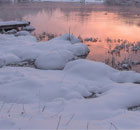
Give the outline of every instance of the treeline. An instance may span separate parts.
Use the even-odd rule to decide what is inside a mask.
[[[0,0],[0,3],[11,2],[29,2],[34,0]]]
[[[106,5],[107,4],[114,5],[140,5],[140,0],[105,0]]]

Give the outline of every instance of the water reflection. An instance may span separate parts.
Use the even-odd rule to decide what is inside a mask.
[[[121,43],[117,42],[107,43],[106,40],[108,38],[114,39],[112,40],[119,39],[127,40],[130,42],[135,42],[140,41],[140,36],[139,38],[140,32],[140,9],[135,7],[133,8],[128,7],[108,6],[100,4],[87,4],[87,5],[76,3],[64,3],[46,2],[41,3],[23,3],[9,4],[11,3],[4,4],[0,4],[0,19],[5,21],[8,20],[29,20],[36,29],[36,33],[40,34],[44,32],[55,34],[60,35],[58,34],[68,33],[70,28],[70,32],[77,36],[81,36],[83,39],[87,37],[95,37],[101,40],[100,42],[85,42],[89,45],[91,52],[88,57],[90,59],[104,62],[108,58],[113,56],[108,55],[109,44],[111,44],[112,48]],[[127,58],[131,57],[138,61],[138,55],[134,55],[133,53],[129,53],[123,52],[121,57],[116,57],[117,61]],[[135,69],[138,70],[138,68]]]

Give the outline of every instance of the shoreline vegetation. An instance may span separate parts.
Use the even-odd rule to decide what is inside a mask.
[[[114,68],[122,71],[123,70],[133,70],[134,67],[138,67],[140,64],[140,60],[137,60],[134,58],[136,55],[139,55],[140,49],[140,41],[134,42],[130,42],[126,40],[120,39],[112,39],[108,37],[107,37],[104,41],[108,46],[108,52],[107,50],[108,56],[103,62],[108,65]],[[42,42],[50,41],[58,37],[63,37],[62,34],[60,35],[49,33],[44,32],[41,34],[32,33],[35,29],[34,27],[30,25],[30,22],[22,21],[10,21],[6,22],[0,22],[1,31],[0,33],[5,34],[12,34],[17,37],[18,36],[26,36],[30,34],[31,33],[36,37],[39,43]],[[4,64],[7,66],[13,66],[11,67],[17,66],[39,68],[36,62],[36,59],[24,59],[19,62],[15,63],[8,63],[8,64],[3,61],[3,65]],[[99,44],[104,40],[96,37],[97,38],[91,37],[82,38],[79,34],[77,41],[90,47],[92,44],[97,43]],[[64,35],[64,39],[66,39],[71,42],[75,39],[76,41],[76,39],[71,33],[69,28],[69,33],[66,35]],[[89,52],[82,55],[80,55],[76,57],[71,58],[70,60],[73,60],[77,58],[86,58],[89,53]],[[123,58],[122,58],[121,58],[122,56],[125,53],[127,53],[127,56]],[[134,57],[130,57],[129,55],[134,55]],[[118,60],[118,56],[119,57],[122,59],[121,60]],[[59,67],[59,69],[63,69],[63,67]],[[26,27],[21,27],[21,25],[24,26]],[[115,44],[114,48],[113,45],[113,44]]]
[[[125,70],[133,70],[135,66],[136,67],[140,66],[140,60],[133,58],[137,55],[139,55],[140,49],[140,41],[135,42],[131,42],[127,40],[120,39],[116,39],[106,38],[104,42],[108,45],[108,51],[107,49],[108,56],[109,57],[104,60],[104,63],[114,68],[122,71]],[[82,38],[79,34],[78,39],[83,43],[90,47],[92,43],[93,44],[95,44],[95,43],[99,44],[104,41],[101,39],[97,37],[90,37]],[[60,33],[59,35],[50,33],[43,32],[42,34],[38,34],[34,33],[33,35],[37,38],[38,41],[48,41],[56,37],[60,36]],[[123,56],[125,52],[127,55],[126,57],[122,58],[120,59],[122,60],[118,60],[118,58],[122,57],[122,54]],[[128,55],[134,55],[134,57],[131,56],[131,57]],[[116,44],[113,48],[113,45],[112,44]]]
[[[121,5],[128,6],[140,6],[140,0],[0,0],[0,3],[11,2],[73,2],[88,3],[103,3],[109,5],[118,5],[123,6]]]
[[[140,0],[105,0],[105,4],[112,5],[119,5],[132,6],[140,6]]]

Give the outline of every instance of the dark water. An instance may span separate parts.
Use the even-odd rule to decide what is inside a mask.
[[[83,42],[89,46],[91,52],[87,58],[93,60],[100,61],[104,62],[110,60],[110,66],[111,64],[112,57],[115,58],[116,65],[118,62],[128,58],[136,62],[140,62],[140,51],[135,52],[131,51],[131,46],[129,50],[122,49],[119,56],[115,54],[108,53],[109,50],[120,44],[125,41],[125,44],[137,44],[137,41],[140,41],[140,8],[134,7],[113,6],[109,6],[101,4],[85,4],[77,3],[45,2],[41,2],[35,3],[28,2],[24,3],[0,3],[0,21],[15,20],[26,20],[31,21],[31,23],[36,29],[35,34],[42,34],[43,32],[60,35],[59,34],[69,33],[69,31],[76,36],[80,36],[84,39],[88,37],[96,38],[96,42]],[[136,65],[138,66],[133,66],[133,70],[140,72],[140,65]]]

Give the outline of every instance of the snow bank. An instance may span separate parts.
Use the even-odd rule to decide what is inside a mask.
[[[28,103],[29,102],[36,102],[38,99],[38,95],[36,98],[36,94],[40,93],[40,100],[44,102],[45,101],[51,101],[58,98],[68,99],[89,97],[91,96],[93,92],[100,96],[100,93],[105,93],[109,92],[111,95],[116,92],[116,94],[118,90],[117,98],[122,97],[120,96],[123,91],[126,91],[126,96],[130,96],[131,91],[132,92],[137,94],[134,96],[137,97],[136,95],[138,95],[140,87],[137,87],[140,85],[136,85],[129,82],[135,82],[133,81],[137,82],[139,81],[135,81],[135,76],[139,76],[140,78],[140,74],[135,74],[134,72],[132,80],[127,82],[124,78],[125,83],[121,84],[113,80],[112,81],[112,76],[118,73],[124,73],[113,69],[103,63],[100,63],[87,60],[75,60],[77,61],[72,61],[68,63],[67,64],[63,71],[57,71],[59,70],[51,71],[45,71],[32,68],[8,67],[1,68],[0,73],[0,81],[1,85],[0,100],[7,102],[15,102],[17,103],[20,99],[20,102]],[[137,104],[131,104],[134,105],[138,105],[138,100],[137,100]],[[15,94],[16,92],[16,97],[18,100],[15,99]],[[8,88],[12,88],[11,87],[13,88],[8,91]],[[139,99],[140,99],[140,98],[135,98],[133,100]],[[132,74],[127,74],[128,77]],[[133,101],[129,104],[134,103],[134,101]],[[126,103],[122,103],[123,106]],[[117,78],[118,77],[113,77],[113,78]],[[121,102],[122,100],[118,101]],[[133,93],[132,96],[134,95]]]
[[[63,106],[60,108],[63,109],[62,114],[68,114],[68,113],[72,115],[74,113],[76,113],[75,117],[76,119],[91,120],[96,120],[94,121],[101,120],[99,121],[110,119],[119,115],[125,114],[124,113],[124,111],[127,111],[127,107],[131,106],[135,105],[134,106],[139,104],[139,101],[140,97],[138,93],[139,89],[138,85],[130,85],[126,85],[126,87],[114,85],[118,88],[115,88],[109,91],[103,95],[99,97],[94,99],[84,100],[70,101],[68,102]],[[133,86],[133,88],[131,87]]]
[[[24,32],[25,31],[27,31],[31,32],[35,30],[35,28],[33,26],[29,25],[30,26],[23,27]]]
[[[60,51],[62,50],[57,51],[59,50],[55,51],[54,51],[42,56],[43,55],[38,56],[38,57],[35,62],[35,64],[37,68],[46,69],[46,68],[51,70],[56,69],[62,69],[64,68],[66,63],[72,60],[74,60],[75,56],[69,51],[64,50]]]
[[[49,129],[56,129],[60,120],[59,129],[87,129],[87,125],[91,129],[115,129],[136,129],[140,129],[140,115],[139,111],[128,111],[128,108],[140,106],[140,74],[132,71],[119,71],[114,69],[103,63],[82,59],[78,59],[79,56],[86,55],[89,51],[87,47],[83,44],[78,39],[71,35],[71,37],[67,34],[53,39],[47,42],[39,42],[31,35],[14,37],[14,35],[0,35],[0,68],[0,91],[0,129]],[[23,61],[24,60],[35,60],[35,65],[39,69],[27,67],[9,67],[5,65]],[[64,70],[57,70],[62,69]]]
[[[30,23],[26,21],[1,21],[0,24],[0,26],[4,26],[13,25],[21,25],[22,24],[29,25]]]
[[[7,65],[13,63],[17,63],[21,61],[21,59],[15,55],[11,54],[8,54],[8,53],[4,55],[0,55],[0,57],[1,65],[3,62],[3,65],[0,66],[2,66]]]
[[[0,69],[0,98],[1,106],[6,103],[5,109],[1,109],[3,118],[0,118],[0,123],[4,121],[5,122],[0,128],[19,128],[28,129],[42,128],[53,129],[57,126],[57,123],[61,115],[61,123],[59,127],[64,129],[65,128],[73,129],[77,128],[84,129],[89,121],[93,123],[93,125],[89,125],[91,129],[106,129],[111,126],[110,122],[111,123],[115,124],[117,128],[121,129],[123,128],[125,129],[140,128],[139,122],[140,116],[139,112],[133,112],[126,110],[132,106],[140,106],[140,84],[129,83],[135,81],[140,75],[134,72],[129,73],[126,73],[125,78],[126,76],[130,77],[132,73],[133,73],[133,77],[131,77],[131,81],[128,81],[122,78],[121,81],[126,83],[118,82],[119,76],[125,73],[113,69],[103,63],[96,62],[87,60],[77,60],[75,61],[68,62],[64,69],[65,70],[41,70],[33,68],[17,67],[4,67]],[[96,94],[96,98],[84,99],[91,96],[94,91]],[[8,115],[10,114],[10,118],[7,118],[7,111],[9,111],[9,107],[11,109]],[[72,118],[72,121],[69,125],[68,121]],[[56,122],[56,126],[54,126],[54,122]],[[10,107],[14,104],[13,108]]]
[[[80,40],[76,38],[72,35],[66,34],[62,36],[55,38],[47,42],[37,42],[37,40],[26,31],[19,31],[15,36],[13,35],[0,35],[0,46],[1,46],[0,50],[2,55],[7,55],[7,59],[8,57],[7,53],[10,55],[8,56],[12,55],[17,58],[21,60],[18,61],[27,60],[35,60],[35,66],[40,69],[63,69],[66,63],[69,61],[76,59],[76,57],[85,56],[89,53],[89,50],[87,46],[82,43],[80,43]],[[12,60],[11,58],[10,64],[12,64]],[[9,64],[10,63],[5,63],[5,65]],[[15,63],[15,60],[13,60],[13,63]],[[14,37],[17,36],[19,37]]]
[[[31,34],[27,31],[20,31],[16,33],[15,36],[27,36]]]
[[[92,80],[97,80],[101,81],[105,79],[106,80],[107,78],[113,81],[120,83],[127,83],[131,82],[129,83],[135,82],[140,83],[140,74],[137,73],[133,71],[121,71],[123,72],[114,69],[103,63],[99,62],[94,62],[89,60],[85,60],[81,59],[82,60],[78,60],[68,63],[64,69],[64,70],[69,72],[74,73],[79,76],[82,77]]]

